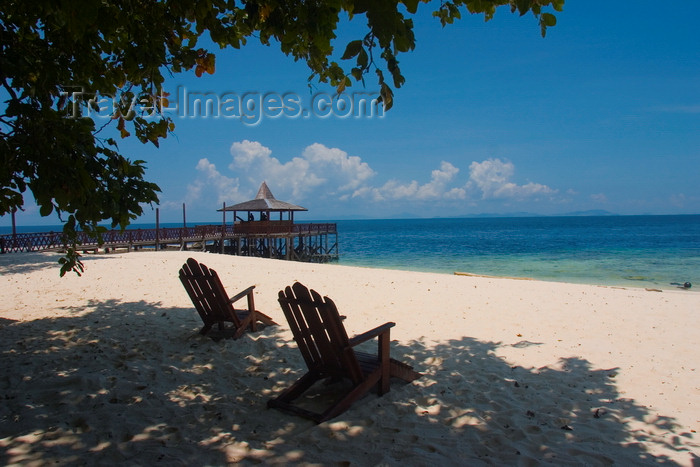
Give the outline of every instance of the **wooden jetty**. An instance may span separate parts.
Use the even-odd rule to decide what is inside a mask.
[[[226,225],[226,213],[231,212],[233,216],[233,231],[237,234],[228,239],[228,244],[212,246],[212,252],[218,248],[222,252],[237,255],[257,256],[309,262],[326,262],[338,259],[337,224],[294,224],[294,212],[307,210],[306,208],[278,200],[273,196],[266,182],[262,182],[257,194],[253,200],[222,208],[218,211],[223,213],[223,224]],[[279,220],[271,219],[278,214]],[[239,213],[245,217],[239,217]]]
[[[251,256],[309,262],[328,262],[338,259],[337,224],[329,223],[296,224],[284,221],[256,221],[247,223],[235,224],[233,228],[234,234],[226,237],[222,244],[218,239],[205,247],[207,251],[244,256]]]
[[[226,229],[220,225],[201,225],[190,227],[116,230],[108,230],[102,234],[102,243],[98,243],[97,239],[84,233],[78,233],[78,248],[86,252],[101,249],[108,251],[117,249],[138,250],[143,248],[168,249],[176,248],[181,249],[191,248],[195,245],[204,245],[225,238],[232,233],[229,225]],[[0,235],[0,253],[7,253],[41,251],[58,251],[67,248],[62,232],[44,232],[42,233],[23,233]]]
[[[339,258],[337,228],[335,223],[294,223],[293,212],[307,209],[274,199],[264,181],[255,200],[220,209],[223,214],[222,225],[198,225],[189,227],[142,229],[110,230],[102,234],[102,244],[89,235],[78,233],[79,249],[85,253],[103,251],[153,249],[199,250],[219,253],[309,262],[330,262]],[[65,250],[66,244],[62,232],[46,232],[42,233],[14,233],[0,236],[0,254],[21,252]],[[227,225],[226,214],[233,211],[233,222]],[[279,220],[270,220],[273,213],[279,213]],[[245,214],[245,219],[239,218],[238,213]],[[287,219],[283,218],[286,212]]]

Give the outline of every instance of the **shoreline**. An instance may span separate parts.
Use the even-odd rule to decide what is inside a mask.
[[[700,289],[686,288],[670,284],[659,284],[655,282],[649,282],[646,286],[635,282],[644,282],[644,279],[625,279],[629,282],[615,281],[606,282],[602,280],[577,281],[572,277],[564,277],[560,279],[548,277],[538,277],[501,275],[452,270],[418,269],[406,267],[393,267],[382,263],[371,264],[358,261],[347,263],[341,261],[333,261],[326,263],[311,263],[316,264],[354,268],[364,268],[373,270],[396,271],[425,274],[451,275],[497,279],[519,280],[549,282],[556,284],[589,285],[588,286],[617,288],[644,289],[648,291],[655,291],[660,290],[667,291],[682,290],[686,292],[700,292]],[[129,253],[160,253],[152,247],[145,247],[135,251],[129,251],[125,248],[117,248],[107,252],[100,248],[97,253],[88,252],[81,254],[81,258],[88,258],[93,256],[112,255],[121,255]],[[8,256],[40,254],[59,255],[59,252],[22,252],[18,253],[7,253]],[[286,261],[273,258],[259,258],[277,261]],[[166,249],[160,251],[180,251],[179,249]],[[202,252],[194,250],[185,251],[197,254]],[[222,255],[224,256],[237,257],[236,255]],[[6,255],[0,255],[1,258]]]
[[[548,277],[540,278],[540,277],[501,275],[454,270],[455,271],[440,271],[428,269],[413,269],[398,267],[394,268],[384,265],[379,264],[375,265],[362,264],[359,262],[349,264],[343,263],[341,258],[340,262],[330,264],[336,264],[340,266],[354,267],[392,271],[400,271],[420,273],[448,275],[457,275],[471,277],[479,277],[497,279],[522,280],[533,281],[549,282],[557,284],[567,284],[584,285],[600,287],[626,288],[652,290],[658,289],[665,291],[683,290],[685,292],[695,292],[700,291],[692,288],[694,287],[687,288],[676,286],[670,283],[666,284],[661,284],[651,281],[646,281],[643,279],[626,279],[626,283],[621,280],[611,280],[607,282],[603,280],[584,280],[576,281],[574,277],[563,277],[560,279]]]
[[[700,456],[700,379],[695,357],[700,294],[678,289],[654,293],[641,289],[392,270],[334,264],[314,264],[193,252],[164,251],[147,254],[86,255],[84,277],[59,277],[55,254],[30,253],[0,256],[0,291],[6,299],[0,306],[0,344],[5,365],[0,372],[0,393],[5,400],[0,413],[0,458],[6,463],[151,463],[159,461],[221,465],[232,462],[273,464],[317,463],[322,465],[413,462],[426,463],[514,464],[551,463],[652,465],[664,461],[691,466]],[[277,291],[297,280],[335,300],[350,335],[392,320],[392,356],[411,365],[425,375],[411,384],[396,383],[383,398],[371,393],[335,420],[319,425],[265,407],[266,401],[296,379],[306,369],[276,300]],[[255,284],[255,307],[281,323],[235,341],[215,341],[198,335],[201,323],[177,277],[177,270],[189,255],[217,271],[229,294]]]

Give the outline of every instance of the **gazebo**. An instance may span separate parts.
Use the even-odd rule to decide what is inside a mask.
[[[235,226],[237,218],[240,222],[254,221],[255,217],[253,213],[258,212],[260,221],[272,221],[271,212],[279,212],[279,221],[284,222],[283,213],[287,212],[287,222],[294,223],[294,211],[308,211],[306,208],[282,201],[276,199],[270,190],[265,181],[263,181],[255,198],[251,200],[231,206],[227,206],[217,211],[233,212],[234,219],[233,220]],[[244,220],[237,216],[237,212],[247,212],[247,216]]]
[[[294,211],[307,211],[306,208],[276,199],[265,182],[262,182],[255,199],[230,206],[225,205],[217,212],[223,212],[223,221],[227,236],[225,244],[223,237],[219,244],[212,249],[231,254],[313,262],[324,262],[338,259],[337,229],[335,223],[310,223],[294,224]],[[233,221],[230,229],[226,225],[226,215],[229,211],[233,213]],[[273,213],[279,213],[279,220],[273,218]],[[239,217],[237,213],[244,213],[245,218]],[[260,214],[256,220],[256,213]]]

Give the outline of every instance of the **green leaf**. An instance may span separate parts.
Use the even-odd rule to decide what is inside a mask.
[[[354,57],[358,55],[362,49],[362,40],[354,40],[347,44],[345,51],[341,59],[346,60]]]
[[[363,49],[365,48],[361,48],[359,53],[357,57],[357,64],[360,68],[364,69],[368,66],[369,58],[367,52]]]
[[[45,203],[47,204],[42,204],[40,207],[40,215],[43,217],[49,216],[53,211],[53,205],[50,203]]]
[[[529,11],[530,7],[530,0],[516,0],[515,3],[519,12],[520,16],[524,15]]]
[[[389,87],[389,86],[383,83],[380,90],[380,97],[378,100],[382,102],[385,110],[386,111],[390,110],[393,106],[393,91]]]
[[[404,5],[405,5],[408,12],[414,15],[417,11],[419,0],[403,0]]]
[[[553,14],[549,13],[543,13],[541,16],[542,21],[547,27],[551,27],[555,26],[557,22],[556,18]]]
[[[408,52],[411,48],[411,42],[409,38],[404,35],[398,35],[394,37],[394,47],[397,52]]]

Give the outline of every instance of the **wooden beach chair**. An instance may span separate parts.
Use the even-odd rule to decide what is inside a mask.
[[[234,339],[240,337],[247,328],[254,332],[257,328],[258,321],[268,325],[276,324],[270,317],[255,309],[253,292],[254,286],[249,287],[230,298],[224,288],[216,272],[199,263],[194,258],[189,258],[179,271],[179,278],[191,299],[204,324],[199,334],[207,334],[213,326],[217,325],[222,334],[231,333]],[[233,304],[245,297],[247,298],[247,309],[236,309]],[[232,326],[225,326],[228,321]]]
[[[278,299],[291,328],[295,340],[308,368],[308,372],[278,396],[268,402],[268,407],[273,407],[308,418],[318,423],[331,419],[345,411],[357,400],[376,386],[380,396],[389,391],[389,377],[397,377],[409,382],[422,376],[409,366],[390,358],[390,329],[396,323],[390,322],[351,338],[347,334],[334,302],[328,297],[322,297],[316,292],[297,282],[291,287],[279,292]],[[323,379],[337,380],[342,379],[351,381],[350,389],[339,397],[320,413],[299,406],[293,402],[318,381]],[[352,347],[378,337],[378,355],[356,351]]]

